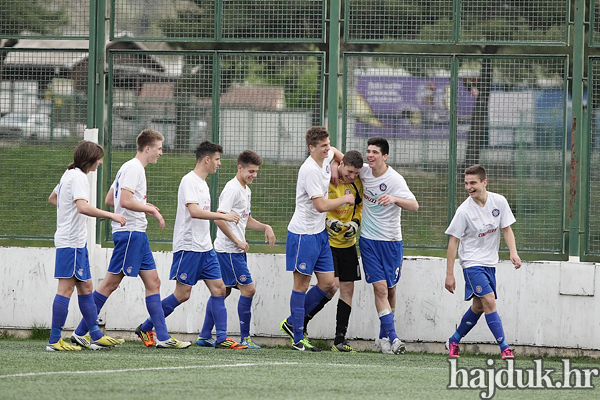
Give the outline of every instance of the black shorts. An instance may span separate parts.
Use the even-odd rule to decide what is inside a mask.
[[[341,248],[331,247],[331,250],[333,259],[335,276],[340,278],[338,279],[343,282],[348,282],[361,280],[360,266],[357,253],[356,246],[354,245],[347,248]]]

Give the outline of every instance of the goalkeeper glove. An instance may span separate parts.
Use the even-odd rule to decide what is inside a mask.
[[[329,236],[332,237],[336,236],[339,232],[341,232],[343,225],[340,220],[334,219],[326,219],[326,230]]]
[[[345,232],[344,237],[350,240],[354,239],[356,236],[358,229],[360,225],[360,221],[357,219],[353,219],[343,225],[349,229]]]

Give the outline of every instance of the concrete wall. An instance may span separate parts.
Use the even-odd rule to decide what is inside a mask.
[[[508,342],[513,345],[600,350],[600,295],[595,264],[548,262],[527,262],[517,271],[506,261],[497,265],[498,305]],[[464,284],[460,267],[456,265],[457,292],[453,295],[444,290],[445,266],[444,258],[405,258],[398,290],[396,310],[396,327],[400,337],[407,342],[444,343],[453,332],[469,304],[462,300]],[[51,307],[58,283],[53,277],[55,249],[51,248],[0,248],[0,328],[29,328],[35,325],[50,327]],[[283,255],[249,254],[248,261],[257,289],[253,304],[252,335],[259,337],[283,337],[278,328],[280,321],[289,314],[289,301],[292,284],[292,274],[285,271],[285,259]],[[99,315],[107,330],[133,331],[147,316],[144,300],[144,288],[140,279],[125,278],[120,287],[109,299]],[[374,339],[379,331],[379,323],[374,304],[371,285],[357,281],[348,335],[352,339]],[[200,283],[193,289],[191,299],[177,309],[166,321],[171,332],[195,334],[200,330],[209,293],[204,284]],[[334,338],[337,297],[309,324],[309,335],[314,338]],[[94,284],[104,276],[112,250],[95,246],[89,250]],[[157,252],[155,257],[162,282],[161,298],[171,294],[175,284],[167,280],[172,256],[169,252]],[[228,312],[228,331],[235,337],[239,330],[237,311],[238,291],[226,300]],[[467,337],[465,343],[492,343],[493,339],[483,318]],[[65,329],[74,329],[80,318],[76,296],[72,297]]]

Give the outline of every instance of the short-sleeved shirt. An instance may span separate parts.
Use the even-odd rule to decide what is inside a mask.
[[[55,248],[81,248],[85,247],[87,234],[86,226],[87,216],[79,213],[75,201],[81,199],[89,201],[89,183],[86,175],[78,168],[66,170],[59,183],[54,190],[57,195],[57,228],[54,238]]]
[[[192,204],[197,204],[202,210],[211,211],[211,200],[209,188],[205,180],[201,179],[193,170],[181,179],[178,191],[177,213],[174,227],[173,242],[173,253],[183,250],[198,252],[204,252],[212,250],[212,246],[210,234],[210,221],[205,219],[192,218],[187,205]]]
[[[370,240],[389,241],[402,241],[401,224],[401,209],[398,205],[391,204],[387,206],[382,206],[377,203],[378,198],[383,195],[388,195],[405,199],[415,199],[404,178],[389,165],[387,171],[379,177],[374,177],[372,169],[365,163],[359,174],[361,180],[363,185],[363,210],[361,226],[361,236]]]
[[[235,176],[225,186],[220,195],[218,209],[219,212],[230,213],[232,212],[238,214],[240,217],[238,224],[231,222],[226,222],[229,228],[236,237],[241,241],[245,241],[245,231],[251,212],[250,203],[251,205],[251,191],[248,185],[243,186]],[[218,228],[214,245],[215,251],[222,253],[241,253],[244,251],[239,248]]]
[[[327,211],[326,217],[332,219],[336,219],[344,223],[351,221],[353,219],[361,220],[363,204],[361,201],[357,206],[355,201],[354,205],[345,204],[333,210]],[[341,181],[337,187],[331,183],[329,186],[328,198],[333,199],[341,197],[347,194],[351,194],[356,197],[362,198],[362,194],[363,190],[361,180],[357,176],[353,183],[345,183]],[[343,227],[341,231],[336,235],[329,238],[330,247],[343,248],[347,248],[353,246],[357,240],[356,236],[349,240],[343,236],[349,228]]]
[[[127,190],[133,193],[133,199],[142,204],[146,205],[147,187],[145,169],[141,162],[136,158],[128,161],[121,166],[111,187],[114,192],[114,204],[115,212],[124,216],[127,220],[126,224],[122,226],[117,222],[111,222],[112,232],[127,231],[132,231],[145,232],[147,227],[147,220],[144,212],[140,212],[132,211],[121,206],[120,202],[121,194],[121,190]]]
[[[333,159],[333,151],[330,150],[329,154],[320,167],[312,157],[308,157],[299,170],[296,191],[296,204],[293,216],[288,226],[288,231],[297,234],[317,234],[325,229],[325,225],[326,213],[321,213],[315,209],[312,199],[318,197],[328,198],[328,189],[331,176],[331,171],[330,164]]]
[[[459,260],[463,269],[474,266],[493,267],[498,263],[498,254],[501,230],[513,224],[516,220],[505,197],[492,192],[487,192],[488,196],[485,205],[481,207],[469,196],[458,208],[450,224],[445,233],[454,236],[460,240],[458,251]]]

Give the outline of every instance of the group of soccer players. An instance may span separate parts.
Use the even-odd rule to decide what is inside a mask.
[[[257,175],[262,159],[255,151],[247,150],[238,155],[236,176],[227,183],[220,196],[217,212],[212,212],[210,194],[205,178],[218,170],[223,147],[205,140],[196,148],[196,167],[182,178],[178,192],[170,279],[177,281],[174,293],[160,301],[160,282],[146,233],[146,214],[155,217],[163,230],[165,222],[158,208],[146,201],[145,167],[161,156],[164,137],[157,131],[146,129],[137,137],[137,155],[120,168],[104,202],[115,208],[115,214],[88,205],[89,191],[86,175],[102,162],[103,151],[99,145],[84,140],[76,147],[73,161],[48,199],[57,207],[56,258],[55,277],[59,280],[58,291],[53,303],[51,336],[46,350],[65,351],[114,347],[123,341],[102,334],[98,326],[98,313],[124,276],[141,277],[146,289],[146,302],[149,318],[135,329],[145,345],[160,348],[186,348],[192,344],[169,336],[165,318],[190,297],[192,286],[203,279],[211,294],[207,303],[204,324],[196,342],[199,346],[235,349],[258,348],[250,334],[251,307],[255,289],[247,264],[245,228],[264,231],[266,243],[273,247],[276,239],[271,227],[254,219],[250,211],[251,191],[249,187]],[[291,337],[293,350],[317,352],[321,350],[309,343],[307,324],[339,290],[335,337],[331,351],[355,352],[346,339],[355,281],[362,279],[357,251],[357,233],[366,282],[373,285],[375,304],[380,321],[380,333],[374,342],[383,353],[400,354],[406,349],[395,330],[396,285],[401,275],[403,252],[400,210],[417,211],[419,204],[402,176],[386,164],[390,147],[386,139],[377,137],[368,139],[365,164],[359,151],[350,151],[345,154],[330,146],[330,136],[325,128],[314,126],[307,131],[306,140],[310,155],[299,170],[296,191],[296,207],[288,228],[286,244],[286,269],[293,272],[293,285],[290,301],[290,316],[281,322],[280,329]],[[470,196],[459,208],[446,233],[450,235],[446,288],[452,293],[455,288],[453,269],[457,249],[466,282],[465,300],[473,299],[473,304],[446,345],[451,357],[459,357],[458,343],[483,313],[501,348],[503,358],[512,358],[512,351],[506,343],[495,305],[495,265],[498,261],[499,233],[503,232],[515,267],[521,266],[510,225],[515,221],[505,197],[486,191],[487,179],[484,167],[474,166],[465,171],[465,186]],[[112,219],[114,249],[106,276],[93,293],[86,245],[85,216]],[[227,313],[224,302],[233,287],[240,290],[238,309],[241,337],[239,344],[227,336]],[[60,337],[66,319],[69,299],[76,286],[83,319],[71,337],[71,345]],[[213,250],[208,220],[214,220],[218,228]],[[312,273],[318,284],[309,289]],[[215,327],[216,339],[211,336]]]

